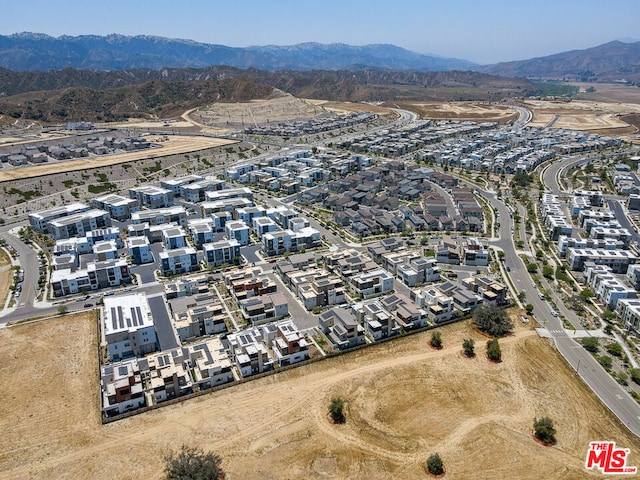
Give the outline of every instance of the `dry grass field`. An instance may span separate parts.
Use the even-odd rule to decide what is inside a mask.
[[[468,120],[478,122],[483,122],[487,121],[503,123],[507,123],[518,118],[518,114],[514,110],[504,106],[490,104],[486,103],[468,102],[427,102],[404,101],[400,102],[396,102],[399,108],[410,110],[424,118],[439,120]]]
[[[61,162],[55,162],[0,171],[0,182],[25,179],[53,174],[105,167],[138,160],[146,159],[193,152],[210,148],[238,143],[238,141],[234,140],[194,136],[185,137],[179,136],[169,136],[167,140],[161,143],[162,147],[106,156],[86,158]]]
[[[344,102],[333,102],[322,100],[311,100],[305,100],[316,105],[320,105],[327,110],[342,113],[367,111],[375,113],[379,115],[388,116],[396,116],[396,114],[389,108],[377,105],[366,103]]]
[[[570,479],[599,478],[583,468],[589,440],[610,439],[631,450],[629,465],[640,465],[640,441],[625,430],[575,376],[546,340],[538,338],[532,329],[519,325],[513,336],[501,340],[503,363],[489,363],[482,353],[485,339],[464,323],[441,328],[444,348],[438,351],[427,347],[428,332],[265,378],[104,426],[100,425],[99,412],[95,314],[86,313],[0,330],[0,366],[4,385],[0,392],[0,427],[4,435],[0,448],[0,478],[104,478],[139,479],[162,477],[162,456],[184,443],[217,452],[223,457],[223,465],[231,479],[425,479],[422,463],[435,451],[444,459],[448,479]],[[530,437],[533,417],[549,415],[558,428],[557,445],[543,448]],[[346,399],[346,424],[333,426],[327,422],[326,407],[334,394]],[[469,336],[475,338],[478,357],[468,360],[461,355],[461,341]]]

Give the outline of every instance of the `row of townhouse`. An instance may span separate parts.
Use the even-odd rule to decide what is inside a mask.
[[[277,291],[277,285],[269,276],[265,274],[261,267],[253,267],[251,268],[231,270],[223,273],[222,277],[226,287],[235,301],[239,302],[248,298],[274,293]]]
[[[261,239],[262,249],[262,253],[267,256],[273,256],[282,255],[289,252],[296,252],[321,246],[321,237],[319,231],[311,227],[302,227],[296,231],[288,229],[280,231],[275,231],[263,234]]]
[[[423,307],[427,313],[428,320],[435,324],[450,320],[460,315],[465,315],[470,313],[482,304],[488,304],[494,306],[502,306],[507,303],[506,288],[503,284],[486,276],[478,275],[465,278],[458,282],[447,281],[440,284],[435,284],[412,291],[411,296],[418,306]]]
[[[95,290],[127,284],[132,282],[128,264],[125,259],[110,260],[91,262],[88,263],[86,269],[79,269],[74,271],[70,268],[62,268],[54,270],[51,274],[50,282],[53,295],[57,297]]]
[[[404,331],[423,327],[427,325],[427,318],[425,310],[419,307],[406,296],[399,294],[392,294],[372,300],[356,303],[350,306],[334,307],[319,315],[318,320],[320,329],[336,349],[341,350],[364,344],[368,335],[373,341],[392,336]]]
[[[316,262],[313,254],[300,254],[276,262],[276,270],[283,282],[303,304],[308,311],[318,307],[324,307],[342,304],[346,302],[346,292],[342,280],[336,276],[316,267]]]
[[[631,298],[636,298],[637,294],[635,289],[625,285],[623,281],[614,274],[611,268],[605,265],[598,265],[593,262],[586,262],[584,269],[584,282],[593,292],[595,297],[609,310],[615,310],[617,303],[620,299]]]
[[[199,390],[203,390],[234,381],[231,361],[218,337],[209,339],[171,350],[153,354],[143,358],[132,358],[101,366],[102,413],[106,416],[112,416],[146,406],[149,406]]]
[[[309,358],[309,346],[304,336],[300,333],[291,320],[287,320],[261,325],[229,334],[227,338],[229,345],[229,356],[243,378],[267,371],[272,370],[274,365],[285,366],[300,362]]]

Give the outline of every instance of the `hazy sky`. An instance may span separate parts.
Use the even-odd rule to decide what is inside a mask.
[[[640,39],[640,0],[394,0],[320,0],[312,2],[303,0],[171,0],[28,0],[0,0],[0,35],[26,31],[44,33],[54,36],[96,34],[154,35],[234,46],[264,45],[268,44],[289,45],[304,42],[363,44],[376,43],[390,43],[418,52],[465,59],[482,64],[524,59],[599,45],[615,39]]]

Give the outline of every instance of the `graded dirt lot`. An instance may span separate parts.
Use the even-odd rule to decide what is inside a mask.
[[[640,104],[581,100],[574,100],[570,102],[539,100],[528,100],[523,102],[523,106],[531,110],[533,114],[532,120],[528,125],[534,127],[544,127],[563,128],[610,135],[624,136],[637,134],[638,130],[631,122],[624,122],[625,117],[640,113]]]
[[[169,136],[167,140],[159,144],[163,147],[141,150],[132,152],[71,160],[60,162],[53,162],[39,165],[22,167],[9,170],[0,171],[0,182],[14,180],[24,179],[53,174],[104,167],[139,160],[193,152],[215,147],[238,143],[238,141],[225,139],[195,136]]]
[[[399,108],[410,110],[426,119],[445,120],[468,120],[476,122],[493,122],[506,123],[517,119],[518,115],[513,109],[503,106],[486,103],[470,102],[430,102],[404,101],[402,102],[396,102]]]
[[[0,366],[4,385],[0,392],[0,426],[4,436],[0,448],[0,478],[101,478],[142,479],[162,477],[162,456],[184,443],[219,453],[231,479],[427,479],[421,465],[431,453],[438,452],[444,460],[448,479],[567,479],[600,478],[583,468],[589,441],[605,438],[631,450],[629,465],[640,465],[640,441],[627,433],[571,371],[546,340],[538,338],[534,331],[519,325],[513,336],[501,340],[504,361],[498,365],[487,361],[482,351],[486,339],[463,323],[441,328],[444,347],[440,352],[427,347],[427,332],[244,384],[103,426],[99,422],[95,316],[91,312],[0,330]],[[531,439],[531,426],[535,416],[551,416],[558,431],[556,447],[543,447]],[[346,399],[346,424],[333,426],[327,422],[326,407],[334,394]],[[461,355],[461,341],[469,336],[475,338],[477,358],[468,360]]]
[[[373,104],[367,103],[341,102],[333,102],[322,100],[315,100],[307,99],[305,100],[315,105],[322,105],[326,110],[340,112],[338,113],[367,111],[381,115],[387,116],[391,115],[395,116],[395,113],[389,108]]]

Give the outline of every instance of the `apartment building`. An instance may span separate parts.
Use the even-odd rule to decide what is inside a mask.
[[[272,293],[265,295],[250,297],[238,302],[240,309],[245,320],[252,325],[277,320],[289,314],[288,307],[288,303],[284,295],[280,293]]]
[[[187,224],[187,213],[184,207],[180,206],[172,206],[172,207],[144,210],[132,213],[131,217],[133,224],[141,224],[146,223],[152,226],[162,225],[170,223],[175,223],[186,228]]]
[[[218,267],[227,264],[231,265],[239,262],[241,258],[240,247],[241,245],[239,241],[234,238],[230,240],[224,240],[211,243],[207,243],[203,245],[204,257],[205,260],[210,267]]]
[[[130,188],[129,193],[130,198],[136,200],[140,207],[145,207],[149,209],[160,209],[169,207],[173,205],[174,193],[170,190],[165,188],[149,185],[142,185],[142,186]]]
[[[151,250],[149,240],[145,237],[128,237],[126,243],[129,255],[133,264],[136,265],[153,262],[154,258]]]
[[[119,195],[115,194],[108,194],[106,195],[97,197],[93,199],[92,204],[94,208],[106,211],[110,214],[111,217],[120,221],[124,221],[130,218],[132,213],[137,212],[139,208],[137,200]]]
[[[89,205],[77,202],[71,204],[40,211],[31,213],[28,216],[31,227],[36,231],[48,234],[48,224],[50,221],[88,211],[92,208]]]
[[[104,297],[103,320],[103,337],[107,347],[107,355],[110,360],[115,361],[134,356],[139,357],[158,350],[158,343],[154,323],[146,297],[142,292],[133,294]]]
[[[393,277],[385,270],[381,268],[378,268],[368,272],[363,272],[350,277],[348,281],[350,289],[357,295],[365,297],[387,293],[393,290]]]
[[[102,210],[93,209],[70,215],[58,218],[48,221],[46,229],[47,233],[57,240],[75,237],[84,237],[92,230],[101,229],[111,226],[111,219],[109,213]]]
[[[192,247],[161,251],[159,255],[161,263],[161,271],[163,276],[173,275],[196,271],[200,268],[198,263],[196,250]]]
[[[227,238],[231,240],[236,240],[240,245],[245,246],[249,244],[249,227],[242,221],[237,220],[235,221],[227,222],[225,225],[225,233]]]

